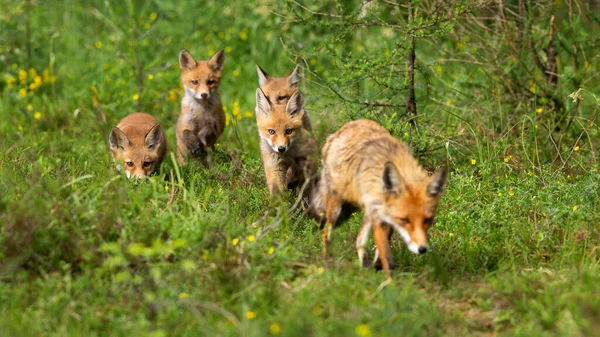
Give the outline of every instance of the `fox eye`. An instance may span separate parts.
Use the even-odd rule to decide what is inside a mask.
[[[194,85],[198,85],[198,81],[196,80],[191,80],[191,83]]]
[[[149,161],[145,161],[143,164],[143,167],[146,168],[150,167],[152,164],[153,163]]]
[[[215,82],[216,81],[211,79],[207,81],[207,85],[211,85],[215,83]]]
[[[408,218],[400,218],[400,222],[403,224],[408,224],[410,222]]]
[[[428,217],[430,218],[425,218],[424,221],[425,224],[430,225],[432,224],[434,219],[433,217]]]
[[[286,129],[285,132],[286,135],[288,135],[292,134],[294,130],[292,129]]]
[[[126,164],[128,167],[133,167],[134,165],[135,164],[131,161],[127,161]]]
[[[282,101],[288,98],[287,96],[279,96],[278,99],[280,101]]]
[[[274,129],[268,129],[268,133],[271,135],[274,135],[276,133]]]

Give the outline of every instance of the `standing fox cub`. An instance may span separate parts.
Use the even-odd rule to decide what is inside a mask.
[[[117,164],[117,168],[120,172],[121,165],[125,163],[125,172],[128,178],[143,178],[149,175],[154,171],[158,169],[163,160],[167,150],[167,142],[165,134],[161,127],[151,115],[144,113],[133,113],[124,118],[111,130],[109,138],[110,148],[113,158]]]
[[[331,232],[338,219],[343,205],[348,204],[360,207],[364,213],[363,224],[357,237],[356,244],[359,261],[366,267],[371,265],[365,246],[372,229],[377,249],[374,261],[380,260],[384,270],[389,275],[394,266],[389,241],[393,230],[398,232],[410,251],[416,254],[424,254],[429,248],[427,230],[432,226],[438,203],[445,189],[447,181],[447,171],[443,167],[432,176],[428,175],[413,156],[407,146],[392,136],[378,123],[368,120],[357,120],[346,124],[334,134],[329,136],[322,150],[322,161],[323,167],[318,185],[313,191],[310,202],[311,209],[315,216],[320,217],[325,216],[324,255],[327,256],[327,245],[330,240]]]
[[[271,195],[276,195],[295,185],[302,185],[314,172],[316,165],[316,158],[317,146],[315,141],[307,131],[302,129],[304,112],[301,92],[295,90],[286,105],[273,105],[259,87],[256,92],[256,117],[259,134],[261,139],[260,146],[262,159],[264,164],[268,188]]]
[[[177,153],[178,161],[181,165],[190,154],[196,157],[206,157],[207,162],[210,163],[209,153],[213,148],[218,138],[223,132],[225,125],[225,117],[218,91],[219,83],[221,79],[224,61],[224,50],[219,50],[207,61],[196,61],[187,50],[183,49],[179,55],[181,78],[185,92],[182,102],[182,109],[176,125]]]
[[[297,91],[300,79],[298,66],[297,65],[287,77],[275,78],[266,73],[261,67],[257,65],[257,70],[260,88],[273,105],[286,105],[293,93]],[[305,111],[302,118],[303,128],[312,132],[312,124],[308,114]]]

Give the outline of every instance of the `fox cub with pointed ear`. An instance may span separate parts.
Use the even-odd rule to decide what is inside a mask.
[[[260,147],[262,159],[264,164],[268,188],[271,195],[279,194],[290,188],[302,184],[313,176],[316,166],[316,157],[318,148],[314,139],[307,131],[302,128],[302,122],[304,114],[302,96],[298,90],[293,93],[286,105],[273,105],[259,87],[256,92],[256,118],[260,139]]]
[[[375,262],[379,259],[384,270],[389,275],[394,266],[390,246],[390,238],[393,231],[398,232],[410,251],[415,254],[424,254],[429,248],[427,232],[433,224],[438,203],[445,189],[447,181],[447,172],[445,168],[438,170],[433,176],[429,176],[413,156],[407,145],[393,137],[388,131],[376,122],[368,120],[358,120],[347,123],[335,133],[329,136],[322,150],[322,169],[320,179],[311,196],[310,207],[315,217],[325,216],[324,255],[327,256],[327,245],[330,240],[331,232],[337,221],[343,206],[347,204],[360,208],[363,212],[363,224],[355,241],[359,260],[366,267],[371,266],[365,246],[372,229],[376,246]]]
[[[259,86],[265,95],[273,105],[286,105],[293,93],[300,89],[298,86],[300,81],[299,66],[296,66],[287,77],[274,78],[264,71],[260,66],[256,64],[259,82]],[[311,121],[307,112],[305,111],[303,117],[302,115],[303,128],[311,132],[313,131]]]
[[[190,155],[199,158],[205,158],[210,164],[210,152],[214,149],[214,145],[224,129],[226,119],[218,92],[218,88],[222,75],[224,60],[224,50],[219,50],[207,61],[195,60],[187,50],[183,49],[179,55],[179,59],[181,74],[181,79],[185,90],[185,94],[181,102],[182,106],[176,127],[177,152],[178,162],[182,165]]]
[[[125,164],[125,172],[128,178],[143,178],[149,175],[158,169],[164,158],[167,151],[167,142],[165,134],[161,127],[151,115],[144,113],[133,113],[124,118],[111,130],[109,138],[110,149],[118,170],[120,171],[121,165]]]

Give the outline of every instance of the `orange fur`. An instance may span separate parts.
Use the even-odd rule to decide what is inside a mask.
[[[310,203],[311,210],[318,217],[325,217],[324,248],[324,255],[327,255],[327,245],[330,239],[331,230],[337,221],[343,205],[348,204],[361,208],[364,213],[363,225],[357,238],[357,250],[360,262],[366,266],[370,264],[364,247],[368,238],[369,232],[373,230],[377,251],[384,269],[389,274],[393,264],[389,241],[392,229],[398,232],[411,251],[416,254],[422,254],[428,250],[428,239],[427,232],[432,223],[439,200],[445,189],[447,176],[446,170],[442,169],[432,176],[428,176],[405,144],[391,136],[388,131],[374,121],[360,120],[347,123],[334,134],[329,136],[322,152],[322,161],[323,167],[318,185],[313,192]]]
[[[260,88],[268,99],[273,105],[286,105],[293,93],[299,90],[299,82],[300,78],[299,73],[299,68],[297,65],[288,76],[276,78],[271,76],[267,73],[259,66],[257,64],[257,70]],[[312,132],[312,124],[308,113],[304,112],[302,119],[303,127],[307,130]]]
[[[311,177],[314,172],[316,161],[315,155],[317,151],[316,143],[310,134],[302,129],[302,118],[303,114],[302,97],[298,90],[294,93],[286,105],[272,105],[261,90],[257,88],[257,96],[256,117],[259,134],[261,138],[260,147],[269,191],[271,195],[281,193],[290,187],[297,184],[303,184],[305,180]]]
[[[117,164],[117,169],[124,165],[127,176],[130,177],[142,178],[147,176],[158,169],[163,160],[167,150],[167,142],[165,133],[155,119],[151,115],[144,113],[134,113],[127,116],[120,121],[117,126],[112,128],[109,138],[110,148],[113,158]]]
[[[182,102],[182,109],[176,125],[177,151],[178,162],[182,165],[190,154],[196,157],[205,157],[210,163],[210,152],[214,149],[214,145],[225,128],[225,117],[218,91],[219,84],[222,76],[224,53],[221,49],[207,61],[197,61],[185,49],[180,52],[179,58],[181,77],[185,92]]]

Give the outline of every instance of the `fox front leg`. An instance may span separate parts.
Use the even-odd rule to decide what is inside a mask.
[[[369,259],[368,253],[365,248],[365,246],[369,238],[372,226],[371,220],[369,216],[365,216],[363,220],[363,224],[360,230],[356,240],[356,247],[359,261],[365,269],[371,266],[371,262]]]
[[[375,241],[381,262],[383,268],[388,277],[391,277],[391,271],[394,267],[393,257],[391,253],[390,243],[389,238],[389,233],[391,230],[388,224],[380,222],[373,224],[373,228],[374,236]]]

